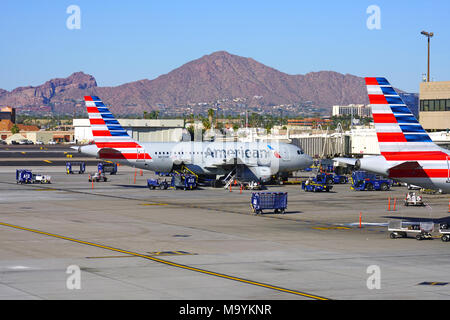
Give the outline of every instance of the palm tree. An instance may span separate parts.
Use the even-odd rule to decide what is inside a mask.
[[[209,122],[211,126],[212,129],[213,126],[213,119],[215,112],[213,109],[208,109],[208,114]]]

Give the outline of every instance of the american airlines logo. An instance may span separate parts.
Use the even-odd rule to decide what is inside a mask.
[[[238,149],[218,149],[214,148],[214,149],[208,147],[205,151],[205,157],[222,158],[228,158],[226,157],[233,158],[237,157],[244,158],[252,158],[265,159],[269,158],[269,151],[264,149],[246,149],[242,148]]]
[[[273,151],[276,158],[281,159],[281,155],[269,145],[267,145],[269,149]]]

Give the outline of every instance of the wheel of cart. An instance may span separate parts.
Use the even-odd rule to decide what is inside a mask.
[[[444,242],[449,242],[450,240],[450,226],[446,223],[441,223],[439,226],[439,231],[441,235],[441,240]]]

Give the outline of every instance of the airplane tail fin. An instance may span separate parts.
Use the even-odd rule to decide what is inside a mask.
[[[381,154],[385,157],[387,161],[406,161],[429,160],[444,160],[447,155],[442,152],[440,147],[433,143],[430,137],[423,128],[395,90],[385,78],[379,77],[365,78],[366,84],[374,121]]]
[[[100,158],[114,160],[120,159],[133,160],[151,160],[151,157],[139,143],[128,135],[128,134],[105,105],[98,96],[85,96],[84,98],[94,139],[96,146],[100,149],[99,154]]]

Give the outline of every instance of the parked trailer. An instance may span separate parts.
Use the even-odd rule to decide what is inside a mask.
[[[66,162],[66,173],[69,174],[73,174],[75,173],[82,174],[85,172],[85,168],[86,166],[85,162]]]
[[[406,224],[401,220],[390,220],[388,227],[388,231],[390,231],[390,239],[402,238],[406,238],[410,232],[411,233],[416,234],[415,237],[418,240],[428,239],[432,239],[432,233],[434,229],[434,222],[422,222],[414,224],[408,223],[410,224]]]
[[[251,205],[252,211],[256,214],[262,214],[264,210],[272,210],[276,213],[280,213],[284,214],[287,207],[287,203],[288,193],[266,192],[259,192],[255,193],[252,193],[251,201]]]

